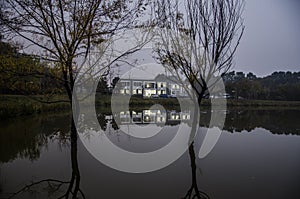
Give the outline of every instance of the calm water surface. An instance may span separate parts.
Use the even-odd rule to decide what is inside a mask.
[[[203,198],[220,199],[228,198],[235,199],[253,199],[275,199],[279,198],[300,199],[300,125],[299,121],[300,115],[300,110],[286,110],[282,111],[274,110],[240,110],[228,112],[225,127],[217,144],[209,155],[203,159],[196,158],[192,163],[190,159],[191,151],[188,151],[176,161],[167,167],[158,171],[142,174],[132,174],[116,171],[102,164],[92,157],[78,139],[77,152],[80,176],[80,187],[86,198],[103,198],[107,199],[124,198],[139,198],[173,199],[188,198],[190,188],[194,186],[192,179],[197,180],[197,185]],[[43,180],[52,179],[66,182],[70,181],[72,173],[70,133],[69,114],[59,114],[55,115],[37,116],[26,118],[19,118],[0,122],[0,198],[5,198],[22,189],[25,185]],[[165,127],[162,132],[147,141],[131,137],[118,130],[113,122],[105,119],[105,115],[99,115],[99,121],[101,126],[112,141],[126,150],[143,152],[156,150],[161,147],[173,137],[176,132],[176,124]],[[20,192],[13,198],[56,198],[62,195],[68,187],[67,182],[59,187],[45,181]],[[197,154],[206,131],[208,117],[204,112],[201,116],[201,127],[192,150]],[[194,162],[197,169],[191,169]]]

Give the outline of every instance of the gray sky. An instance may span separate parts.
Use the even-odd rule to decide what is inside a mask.
[[[270,74],[274,71],[283,70],[300,71],[300,0],[246,0],[246,4],[244,14],[244,23],[246,27],[243,37],[235,57],[235,66],[233,70],[240,71],[249,72],[249,71],[253,72],[259,76],[264,76]]]
[[[268,75],[275,71],[300,71],[300,0],[246,0],[246,5],[243,15],[245,27],[246,28],[240,44],[237,50],[234,61],[235,61],[234,68],[231,70],[247,72],[252,72],[259,76],[263,76]],[[140,55],[147,60],[148,58]],[[149,60],[144,62],[149,62]]]

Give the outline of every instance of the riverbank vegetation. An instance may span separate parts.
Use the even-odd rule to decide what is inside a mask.
[[[50,67],[44,62],[31,55],[20,53],[17,45],[14,45],[1,41],[0,43],[0,119],[10,118],[23,115],[29,115],[39,113],[53,112],[70,111],[71,107],[68,101],[68,96],[64,95],[64,91],[63,82],[58,81],[60,72],[59,69],[55,69]],[[300,72],[275,72],[268,76],[264,77],[258,77],[251,73],[245,74],[242,72],[236,72],[232,71],[223,75],[223,79],[225,83],[226,91],[230,99],[226,99],[228,108],[285,108],[291,109],[300,108]],[[105,75],[98,83],[95,107],[102,109],[110,110],[111,102],[111,92],[119,78],[115,77],[110,84]],[[159,104],[168,109],[179,109],[179,104],[177,98],[159,99],[145,99],[138,97],[131,97],[130,102],[130,107],[141,108],[149,108],[155,104]],[[203,99],[201,105],[205,107],[210,107],[210,99]],[[122,95],[117,98],[117,103],[123,103]]]
[[[300,72],[291,72],[289,71],[285,72],[281,71],[277,72],[274,72],[270,75],[263,77],[258,77],[252,73],[244,74],[246,73],[233,71],[223,75],[223,79],[225,84],[227,94],[228,94],[233,98],[240,98],[254,100],[270,100],[293,101],[300,101]]]
[[[34,100],[28,96],[18,95],[0,95],[0,120],[24,115],[39,114],[43,114],[51,112],[66,112],[71,110],[70,104],[68,102],[52,103],[45,103],[37,101],[38,98],[42,101],[46,101],[46,98],[43,96],[34,96]],[[300,109],[300,101],[286,101],[264,100],[227,99],[227,105],[228,109]],[[167,109],[176,110],[181,108],[176,98],[164,99],[145,99],[132,97],[130,100],[130,108],[138,109],[142,109],[149,108],[155,104],[159,104],[163,106]],[[111,102],[111,95],[104,95],[102,96],[96,96],[96,101],[95,108],[102,110],[106,112],[110,112]],[[52,100],[62,101],[68,98],[66,96],[60,95],[52,96]],[[210,99],[203,99],[201,105],[205,109],[210,107]],[[123,101],[122,97],[119,97],[116,102],[121,104]]]
[[[0,95],[0,120],[5,120],[3,119],[11,118],[24,115],[41,114],[52,112],[56,112],[69,111],[70,109],[70,104],[65,102],[66,103],[43,103],[32,99],[27,96],[19,95]],[[61,96],[57,96],[54,98],[59,99],[63,99],[66,97]],[[40,99],[45,99],[45,98],[41,96]]]

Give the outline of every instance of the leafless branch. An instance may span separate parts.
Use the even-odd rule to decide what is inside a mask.
[[[154,5],[157,17],[164,19],[157,30],[157,36],[158,40],[156,48],[158,59],[163,65],[171,71],[178,70],[183,77],[187,79],[197,94],[198,98],[202,98],[209,87],[214,84],[211,80],[215,81],[216,76],[228,71],[232,66],[233,58],[243,34],[244,30],[242,15],[244,4],[244,0],[188,0],[183,3],[178,1],[163,1],[155,1]]]

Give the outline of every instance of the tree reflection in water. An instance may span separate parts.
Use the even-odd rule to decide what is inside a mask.
[[[60,199],[64,198],[66,199],[70,198],[75,199],[80,198],[86,198],[84,193],[80,187],[80,172],[78,164],[77,153],[77,144],[78,138],[75,125],[72,118],[71,127],[70,137],[71,147],[71,163],[72,167],[71,172],[71,177],[70,181],[64,181],[56,179],[44,179],[39,181],[33,182],[30,184],[26,185],[16,192],[11,194],[7,197],[8,199],[16,197],[27,192],[32,193],[30,194],[37,193],[42,193],[38,190],[47,190],[47,198],[56,198]]]
[[[196,158],[194,148],[194,142],[192,142],[189,147],[189,153],[191,164],[192,177],[192,181],[191,186],[184,197],[182,198],[185,199],[195,199],[193,198],[200,199],[209,199],[210,197],[204,192],[199,190],[197,180],[197,174],[196,169],[197,171]]]
[[[70,145],[71,169],[71,175],[69,180],[53,179],[44,179],[33,182],[23,187],[14,193],[10,194],[6,194],[7,198],[23,198],[26,193],[30,193],[48,194],[46,198],[85,198],[85,194],[81,189],[81,179],[77,156],[77,136],[74,125],[71,128],[72,133],[65,133],[70,131],[70,125],[65,122],[66,115],[61,116],[56,115],[52,118],[48,116],[35,118],[21,119],[16,122],[6,122],[0,125],[0,163],[7,163],[17,159],[26,159],[33,161],[40,158],[42,147],[47,147],[49,140],[55,139],[59,140],[58,144],[66,145]],[[241,132],[245,130],[249,132],[258,127],[266,129],[271,133],[276,134],[287,134],[300,135],[300,127],[298,121],[300,110],[228,110],[224,129],[228,132]],[[201,189],[197,183],[197,169],[195,152],[194,151],[194,143],[192,142],[189,148],[189,153],[191,169],[191,184],[187,192],[182,194],[184,199],[195,198],[209,198]],[[99,115],[99,121],[101,128],[108,130],[107,123],[110,122],[113,131],[119,129],[116,123],[112,118],[112,121],[108,121],[110,113]],[[209,111],[205,114],[201,114],[200,126],[207,126],[207,122],[210,117]],[[0,187],[1,196],[3,196],[6,187],[4,183]]]

